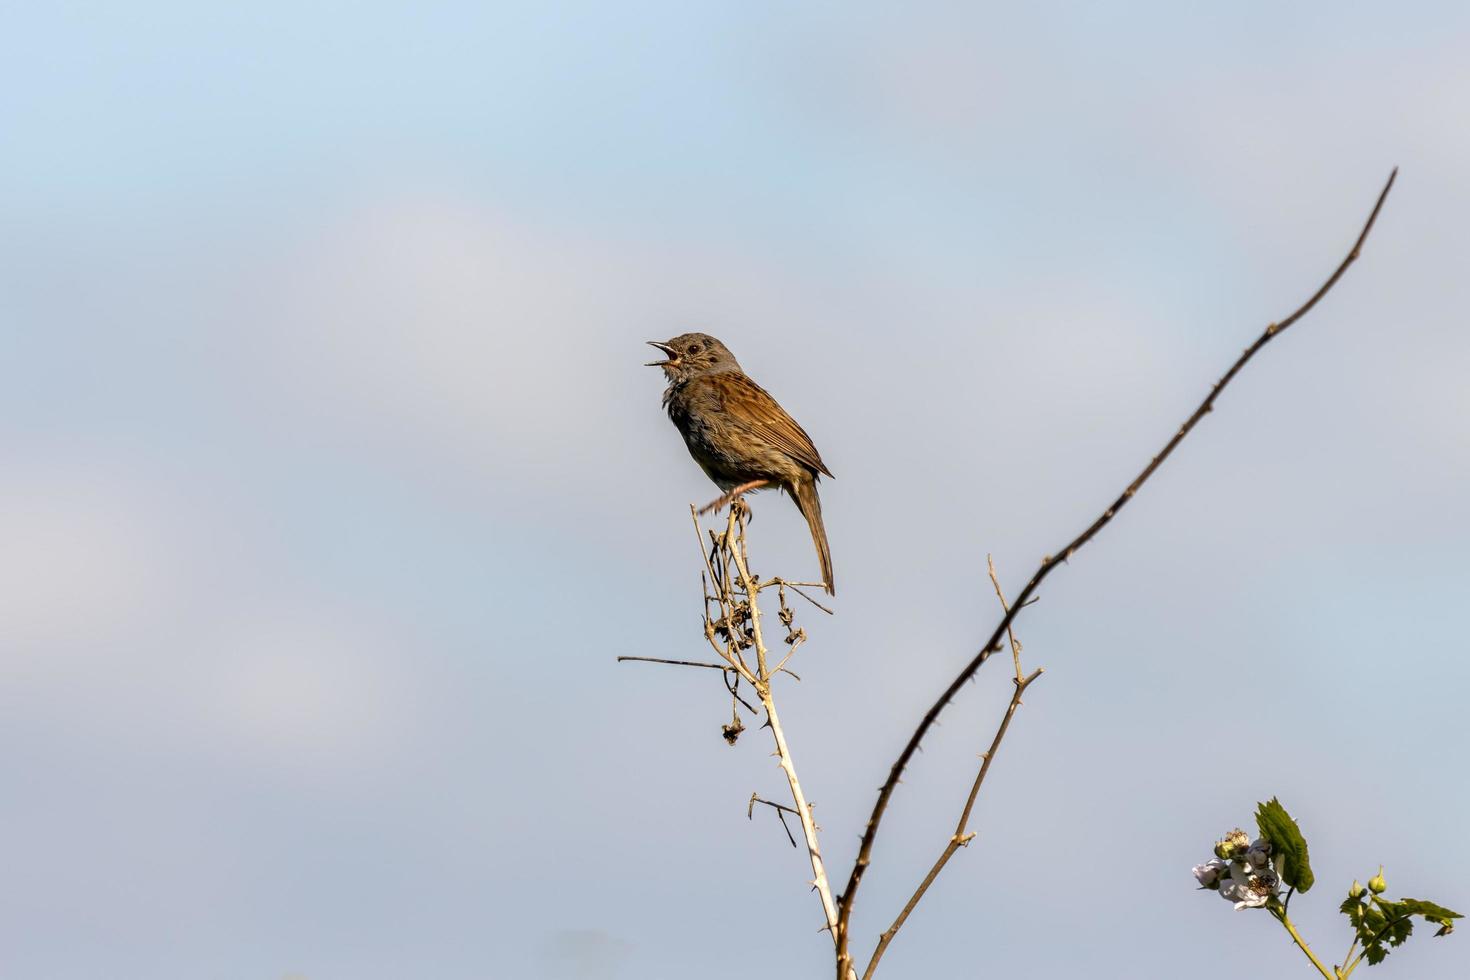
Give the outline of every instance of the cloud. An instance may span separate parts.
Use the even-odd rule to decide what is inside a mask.
[[[270,571],[287,566],[287,558],[267,541],[245,550],[229,543],[234,530],[250,523],[206,483],[176,483],[178,474],[139,458],[122,465],[101,453],[43,456],[18,453],[0,478],[0,631],[0,692],[15,714],[42,729],[64,729],[66,737],[137,741],[177,754],[230,754],[285,768],[351,766],[386,750],[409,729],[415,686],[399,669],[395,624],[380,611],[299,591]]]
[[[807,342],[808,331],[851,335],[860,298],[834,296],[830,282],[798,277],[780,263],[736,248],[595,229],[571,230],[488,205],[474,195],[399,186],[358,199],[285,250],[284,260],[257,267],[258,293],[273,299],[247,315],[267,331],[245,383],[256,387],[249,397],[287,431],[361,449],[375,458],[417,459],[423,472],[452,473],[496,494],[510,485],[577,493],[590,484],[623,495],[641,478],[636,460],[656,453],[609,433],[628,433],[666,449],[670,443],[657,405],[663,380],[641,365],[650,357],[642,342],[694,328],[740,337],[754,364]]]
[[[265,370],[306,419],[347,427],[377,442],[475,451],[494,468],[511,469],[576,428],[587,404],[612,397],[612,375],[603,368],[604,345],[596,342],[626,311],[606,302],[626,264],[613,248],[592,249],[576,237],[528,227],[471,199],[406,190],[363,201],[317,230],[270,274],[281,299],[266,321],[272,329]]]
[[[270,339],[261,352],[259,401],[295,431],[304,427],[338,441],[480,475],[491,486],[605,483],[604,492],[623,493],[639,476],[636,458],[668,460],[669,433],[656,407],[662,381],[643,367],[642,341],[696,327],[726,337],[748,368],[799,415],[827,408],[829,434],[840,411],[885,413],[882,406],[952,377],[959,381],[1014,354],[1046,353],[1048,381],[1060,389],[1091,391],[1114,370],[1129,373],[1179,352],[1149,336],[1150,322],[1136,313],[1145,300],[1097,277],[1063,277],[1034,269],[994,289],[971,283],[928,286],[918,257],[898,253],[875,268],[833,267],[795,275],[785,259],[732,243],[649,238],[605,228],[572,231],[489,206],[475,196],[400,188],[362,198],[292,247],[281,265],[263,270],[260,292],[277,298],[259,317]],[[1001,396],[1034,390],[1033,379],[1012,370],[986,373],[986,385]],[[857,398],[851,381],[879,371],[894,375],[888,400]]]
[[[264,609],[248,616],[235,609],[236,622],[204,637],[196,653],[211,663],[195,693],[205,704],[200,727],[218,734],[226,749],[249,761],[287,769],[356,768],[378,758],[411,730],[416,701],[412,680],[394,667],[396,660],[381,638],[373,635],[346,610],[325,614],[317,610]]]
[[[156,621],[186,586],[181,541],[169,522],[165,505],[148,481],[76,458],[25,459],[12,456],[0,477],[0,632],[6,637],[1,656],[14,659],[45,651],[53,656]]]

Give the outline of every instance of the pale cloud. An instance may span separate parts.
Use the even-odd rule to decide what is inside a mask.
[[[1183,353],[1173,337],[1157,337],[1157,311],[1149,299],[1100,277],[1036,269],[1003,284],[928,287],[913,257],[900,254],[872,269],[842,266],[799,277],[780,258],[734,244],[625,236],[613,228],[569,230],[449,193],[385,188],[355,201],[288,251],[286,261],[256,272],[275,305],[259,317],[269,328],[256,383],[265,384],[292,427],[316,428],[348,443],[439,459],[502,483],[544,484],[587,478],[588,467],[622,482],[610,491],[623,494],[633,462],[605,433],[627,432],[645,457],[670,447],[657,406],[662,380],[640,365],[649,356],[641,341],[698,328],[723,336],[756,376],[830,441],[843,412],[881,425],[893,418],[886,401],[864,398],[851,379],[898,371],[897,399],[950,379],[964,385],[983,372],[985,404],[1030,400],[1040,385],[1085,396],[1136,378]]]
[[[179,485],[177,475],[139,458],[124,466],[99,455],[52,455],[16,458],[0,481],[0,636],[0,697],[37,724],[149,744],[177,753],[232,754],[287,768],[358,765],[392,749],[410,728],[416,686],[397,669],[402,641],[390,616],[364,605],[333,603],[281,583],[262,585],[262,569],[281,568],[280,542],[260,542],[246,550],[225,543],[248,521],[223,495],[211,494],[207,485]]]
[[[261,401],[291,421],[348,443],[435,461],[493,484],[560,485],[587,479],[589,465],[615,477],[629,457],[606,429],[658,434],[660,378],[642,365],[651,355],[642,342],[695,328],[728,335],[753,363],[780,356],[780,344],[803,339],[809,330],[850,335],[862,326],[853,297],[833,301],[829,282],[802,280],[779,262],[729,246],[626,235],[612,229],[569,229],[485,205],[480,198],[399,185],[359,198],[286,250],[286,259],[253,270],[271,303],[249,314],[268,329],[248,383],[262,387]]]
[[[280,610],[263,612],[204,638],[197,653],[212,663],[195,693],[205,705],[199,724],[220,736],[225,750],[250,760],[292,770],[363,765],[390,751],[411,728],[417,701],[413,679],[396,670],[381,638],[350,622],[350,614],[343,609],[335,616]]]
[[[75,458],[25,460],[12,457],[0,478],[0,617],[0,631],[6,638],[0,658],[12,660],[48,649],[52,653],[100,642],[118,633],[156,620],[186,585],[181,542],[150,482]]]
[[[360,428],[381,440],[479,441],[480,446],[512,451],[548,439],[574,425],[583,400],[609,397],[608,375],[580,354],[589,337],[604,330],[624,312],[603,303],[626,264],[612,248],[592,249],[577,240],[527,226],[471,200],[409,190],[363,201],[315,232],[277,271],[283,278],[266,369],[294,396],[304,401],[304,414]],[[560,399],[550,386],[559,380],[578,395]]]

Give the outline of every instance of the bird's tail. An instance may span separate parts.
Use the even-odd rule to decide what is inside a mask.
[[[795,485],[793,497],[798,507],[808,524],[819,559],[826,592],[835,595],[833,572],[829,547],[823,523],[820,503],[814,480],[807,480]]]

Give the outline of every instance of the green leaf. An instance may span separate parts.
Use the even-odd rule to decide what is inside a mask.
[[[1379,909],[1380,909],[1387,920],[1391,920],[1402,917],[1408,914],[1401,908],[1401,903],[1386,899],[1379,896],[1372,896],[1372,903]]]
[[[1441,928],[1435,935],[1443,936],[1453,930],[1453,920],[1462,916],[1448,909],[1430,902],[1414,899],[1388,900],[1378,896],[1372,896],[1368,903],[1350,898],[1342,904],[1341,911],[1348,915],[1363,946],[1365,958],[1370,965],[1380,963],[1389,953],[1388,947],[1396,947],[1408,940],[1413,932],[1412,916],[1419,915],[1432,923],[1440,924]]]
[[[1460,914],[1431,902],[1416,899],[1404,898],[1398,904],[1405,909],[1406,914],[1415,914],[1420,915],[1427,920],[1453,929],[1453,919],[1464,917]]]
[[[1274,796],[1268,803],[1259,803],[1256,817],[1260,836],[1272,844],[1273,856],[1280,855],[1284,860],[1281,873],[1282,880],[1289,886],[1300,892],[1306,892],[1311,888],[1315,880],[1309,864],[1307,845],[1298,825]]]

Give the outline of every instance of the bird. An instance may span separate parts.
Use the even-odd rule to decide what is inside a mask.
[[[835,595],[831,557],[816,484],[821,476],[833,477],[807,433],[767,392],[746,375],[730,350],[717,338],[698,332],[681,334],[665,342],[647,341],[666,356],[646,366],[661,367],[669,383],[661,401],[675,427],[679,430],[693,459],[725,494],[700,511],[716,510],[753,490],[775,487],[787,492],[808,524],[818,557],[826,593]]]

